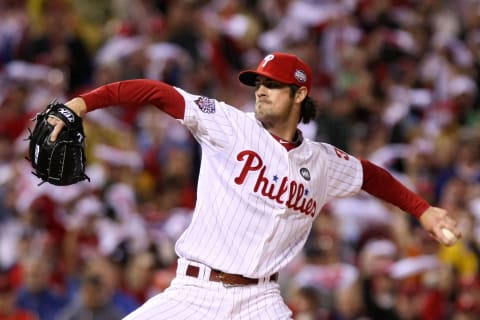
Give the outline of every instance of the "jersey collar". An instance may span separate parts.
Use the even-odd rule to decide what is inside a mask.
[[[295,148],[300,145],[303,140],[303,136],[301,131],[298,129],[297,128],[294,141],[287,141],[279,137],[274,134],[270,133],[281,145],[287,149],[287,151],[291,150],[291,149]]]

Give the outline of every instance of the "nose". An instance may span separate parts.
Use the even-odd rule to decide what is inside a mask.
[[[262,84],[261,84],[257,86],[256,90],[255,94],[256,92],[257,97],[264,96],[266,95],[266,90],[267,88]]]

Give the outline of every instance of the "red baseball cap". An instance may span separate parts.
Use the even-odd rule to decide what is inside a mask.
[[[295,55],[278,52],[274,52],[267,55],[259,64],[256,70],[246,70],[239,73],[239,80],[244,84],[250,86],[255,86],[256,77],[259,75],[269,78],[282,83],[296,85],[300,87],[305,86],[310,93],[312,78],[312,73],[309,66]]]

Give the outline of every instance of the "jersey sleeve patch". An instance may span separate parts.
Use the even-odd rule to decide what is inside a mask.
[[[215,113],[215,100],[209,98],[203,97],[199,97],[198,99],[194,100],[195,104],[198,106],[201,111],[208,114]]]

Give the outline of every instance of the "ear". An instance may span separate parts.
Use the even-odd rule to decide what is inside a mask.
[[[307,88],[303,86],[304,87],[300,87],[296,92],[294,98],[295,103],[301,103],[307,96]]]

